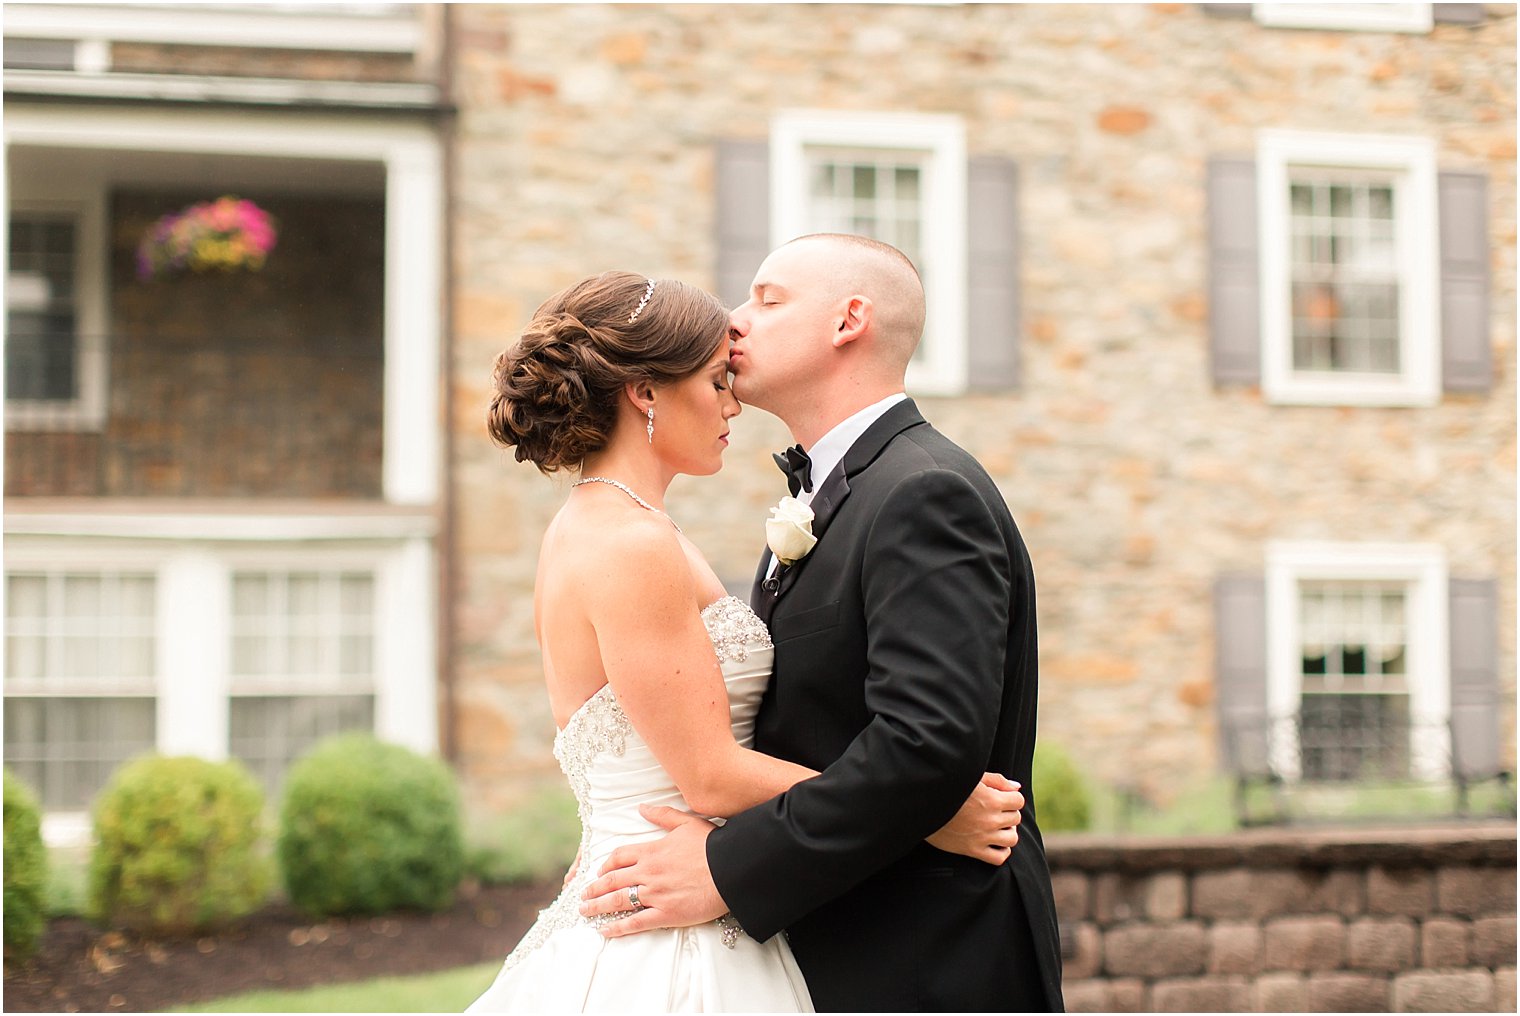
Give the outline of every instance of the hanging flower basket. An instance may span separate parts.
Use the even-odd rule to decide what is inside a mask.
[[[231,196],[224,196],[213,201],[197,203],[158,219],[144,234],[137,249],[137,271],[140,279],[149,279],[185,271],[210,271],[259,270],[276,243],[276,227],[271,216],[251,201]]]

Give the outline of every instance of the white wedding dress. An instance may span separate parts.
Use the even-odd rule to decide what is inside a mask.
[[[658,838],[665,832],[640,817],[640,804],[665,805],[690,811],[675,784],[627,718],[608,685],[603,687],[578,708],[555,738],[554,752],[576,796],[582,826],[581,863],[577,874],[508,956],[501,973],[468,1012],[714,1012],[718,1011],[813,1012],[808,989],[782,934],[762,944],[748,938],[730,916],[697,927],[655,930],[613,939],[602,938],[595,920],[579,916],[582,893],[611,852],[619,846]],[[702,610],[702,619],[716,651],[727,689],[734,738],[746,747],[752,743],[755,717],[770,676],[774,651],[765,625],[742,600],[726,596]]]

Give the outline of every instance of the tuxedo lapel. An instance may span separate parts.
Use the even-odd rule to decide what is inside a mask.
[[[926,423],[910,398],[890,408],[860,436],[820,486],[811,504],[814,514],[812,533],[821,542],[829,525],[850,493],[849,477],[858,474],[873,462],[892,439],[905,430]],[[756,594],[765,598],[766,611],[761,614],[768,625],[777,600],[792,587],[809,559],[811,554],[790,566],[781,568],[776,577],[780,582],[773,597],[765,597],[762,583],[757,581]],[[763,579],[770,557],[768,549],[763,558],[759,578]]]
[[[770,610],[774,603],[774,598],[764,589],[764,584],[773,554],[767,545],[760,559],[752,584],[750,604],[755,613],[768,623]]]
[[[828,526],[850,491],[842,460],[821,484],[811,504],[814,515],[812,533],[816,540],[821,541]],[[780,570],[777,598],[785,594],[796,581],[801,571],[811,557],[811,552],[807,556]]]
[[[871,464],[897,435],[909,429],[926,423],[912,399],[905,399],[890,408],[861,435],[842,458],[846,477],[855,476]]]
[[[810,506],[814,513],[812,528],[813,535],[820,540],[840,506],[851,492],[842,461],[822,483]]]

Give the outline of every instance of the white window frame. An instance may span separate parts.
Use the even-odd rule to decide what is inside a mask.
[[[908,391],[926,395],[956,395],[965,392],[968,356],[966,264],[967,256],[967,199],[965,123],[958,116],[930,114],[793,110],[778,112],[771,123],[771,247],[814,231],[805,217],[809,198],[806,149],[811,146],[910,151],[925,161],[921,189],[924,205],[921,244],[930,284],[926,291],[927,317],[919,356],[909,367],[906,380]]]
[[[1440,402],[1439,247],[1435,142],[1430,138],[1265,130],[1258,133],[1258,218],[1260,226],[1262,390],[1269,403],[1302,405],[1433,406]],[[1297,371],[1293,369],[1290,206],[1291,168],[1298,165],[1390,171],[1394,189],[1396,248],[1399,269],[1400,371],[1396,374]]]
[[[1279,541],[1268,544],[1266,557],[1267,633],[1267,698],[1270,729],[1269,754],[1275,771],[1290,782],[1302,776],[1297,737],[1288,720],[1298,714],[1302,695],[1300,618],[1301,584],[1307,581],[1380,581],[1407,585],[1406,612],[1414,620],[1407,632],[1407,674],[1411,727],[1411,772],[1418,779],[1441,780],[1450,776],[1450,694],[1448,572],[1446,553],[1440,545]]]
[[[362,519],[304,519],[298,516],[216,518],[197,531],[198,516],[180,516],[166,520],[178,531],[176,540],[144,539],[128,515],[94,519],[94,535],[36,535],[35,530],[50,527],[44,518],[29,534],[17,534],[8,519],[4,571],[130,570],[154,573],[157,585],[156,749],[166,754],[189,754],[219,762],[228,758],[231,684],[231,585],[233,572],[242,569],[305,570],[362,569],[375,574],[373,672],[375,736],[429,755],[439,751],[435,610],[435,565],[431,536],[410,520],[377,518],[369,533]],[[90,818],[82,812],[50,812],[44,816],[44,836],[53,846],[87,842]],[[300,546],[268,540],[306,535]],[[336,535],[346,522],[349,540]]]
[[[1433,5],[1429,3],[1296,3],[1257,3],[1252,5],[1252,15],[1257,22],[1267,27],[1377,32],[1429,33],[1433,25]]]
[[[5,399],[5,426],[12,430],[98,431],[104,427],[107,407],[109,292],[109,246],[106,230],[106,189],[103,180],[97,177],[72,181],[48,180],[28,181],[19,195],[15,178],[10,179],[11,205],[4,213],[5,243],[0,251],[0,271],[9,283],[9,221],[12,209],[25,213],[53,213],[70,217],[75,221],[75,362],[78,391],[74,399]]]
[[[26,4],[5,5],[5,35],[18,37],[52,39],[107,40],[188,45],[314,49],[384,53],[415,53],[425,44],[421,5],[365,4],[222,4],[198,3],[172,4]]]

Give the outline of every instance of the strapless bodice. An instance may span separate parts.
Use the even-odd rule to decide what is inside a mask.
[[[665,833],[638,814],[640,804],[661,805],[691,811],[674,782],[622,710],[610,685],[604,685],[574,712],[554,739],[554,753],[576,798],[582,829],[579,870],[506,961],[508,970],[559,929],[583,922],[577,908],[583,891],[611,852],[621,845],[651,840]],[[774,650],[766,626],[744,601],[728,595],[703,608],[701,616],[719,662],[727,693],[734,740],[748,748],[752,743],[756,715],[771,674]],[[731,946],[740,933],[737,923],[726,917],[720,920],[724,943]]]
[[[675,784],[621,708],[610,685],[604,685],[574,712],[555,737],[554,752],[576,798],[583,829],[583,858],[603,858],[622,842],[632,842],[661,832],[638,815],[641,804],[665,805],[691,811]],[[773,652],[766,626],[743,601],[729,595],[703,608],[701,618],[712,642],[726,686],[732,731],[736,741],[748,747],[752,742],[756,714],[770,676]]]

